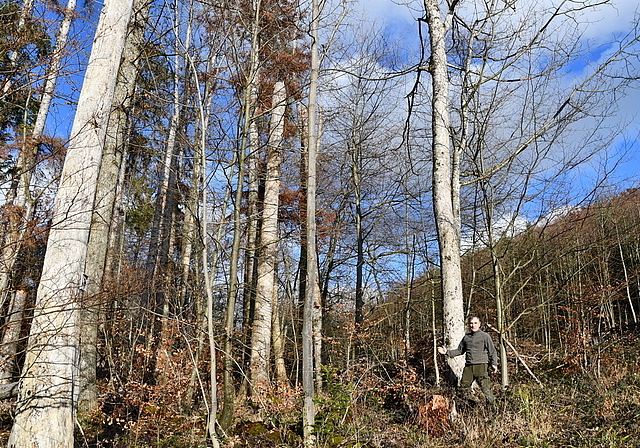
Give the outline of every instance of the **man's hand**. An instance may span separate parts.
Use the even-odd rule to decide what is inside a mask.
[[[497,373],[498,371],[498,366],[496,365],[492,365],[492,369],[493,373]]]
[[[445,355],[447,353],[447,349],[445,347],[441,346],[437,348],[438,352],[443,355]]]

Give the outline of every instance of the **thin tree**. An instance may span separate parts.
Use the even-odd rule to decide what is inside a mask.
[[[304,445],[308,448],[315,447],[315,438],[314,434],[315,422],[314,355],[313,330],[314,308],[320,297],[316,243],[316,194],[317,182],[316,171],[318,140],[316,119],[317,111],[317,92],[320,67],[319,54],[319,23],[320,13],[318,0],[312,0],[310,32],[311,36],[311,64],[307,120],[307,147],[306,210],[306,276],[303,312],[302,343],[303,428]]]
[[[481,239],[490,253],[497,328],[501,339],[505,339],[513,322],[507,322],[509,307],[516,299],[507,297],[507,286],[528,263],[529,256],[514,262],[510,268],[503,261],[513,246],[507,242],[518,231],[519,215],[526,205],[549,194],[546,190],[572,171],[574,167],[593,157],[613,142],[609,135],[616,135],[624,126],[621,122],[607,128],[602,118],[611,114],[611,95],[625,87],[628,81],[608,74],[616,71],[617,62],[624,59],[628,48],[638,40],[634,31],[619,40],[619,48],[565,88],[565,68],[594,49],[581,44],[580,17],[586,10],[602,4],[586,2],[577,7],[571,2],[560,2],[552,8],[531,9],[526,15],[514,12],[509,5],[491,1],[469,15],[457,13],[450,51],[461,64],[453,69],[452,84],[459,83],[452,97],[458,96],[458,103],[451,103],[459,121],[451,125],[454,142],[454,154],[464,158],[469,169],[460,176],[464,178],[463,185],[478,184],[482,204],[474,206],[483,218]],[[508,385],[506,346],[500,343],[502,386]],[[589,131],[581,134],[571,128],[581,120]],[[520,291],[522,282],[526,284],[531,280],[521,275],[512,291]],[[559,157],[557,147],[563,147],[563,156]],[[563,137],[570,134],[574,137],[563,142]],[[495,16],[504,18],[496,23]]]

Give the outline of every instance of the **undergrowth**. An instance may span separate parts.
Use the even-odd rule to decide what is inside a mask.
[[[596,369],[577,368],[570,362],[535,366],[541,385],[522,372],[512,374],[511,386],[503,390],[495,384],[496,405],[489,406],[480,392],[463,393],[451,387],[430,385],[414,368],[402,362],[373,366],[365,364],[340,373],[327,367],[324,372],[324,389],[317,399],[316,434],[318,448],[414,448],[443,447],[493,448],[506,447],[603,448],[640,447],[640,362],[637,358],[639,339],[635,339],[608,352],[608,358],[600,360]],[[83,421],[75,446],[84,448],[159,447],[193,448],[210,446],[205,433],[206,413],[203,407],[185,413],[173,402],[156,391],[138,396],[117,395],[103,396],[101,411]],[[219,437],[224,448],[302,448],[300,405],[300,390],[290,390],[271,397],[267,414],[259,421],[252,419],[250,409],[238,407],[235,427]],[[11,406],[5,401],[0,409],[0,442],[5,443],[11,423]]]

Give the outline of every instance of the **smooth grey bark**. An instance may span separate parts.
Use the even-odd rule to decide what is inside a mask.
[[[206,148],[202,147],[195,151],[193,159],[191,182],[189,189],[184,215],[182,234],[182,246],[180,258],[181,262],[181,283],[178,300],[178,305],[183,306],[187,297],[191,275],[191,262],[193,258],[194,248],[198,246],[198,225],[200,192],[202,188],[203,158],[199,155],[204,152]],[[201,107],[208,109],[213,93],[213,84],[216,80],[212,76],[206,85],[205,92],[205,100]],[[205,132],[208,127],[208,123],[199,122],[202,120],[208,120],[209,116],[206,113],[199,116],[198,127],[198,134]],[[198,139],[198,145],[207,137],[201,135]]]
[[[277,288],[273,288],[272,307],[272,341],[274,364],[275,381],[276,387],[283,387],[287,385],[289,381],[287,371],[285,359],[285,337],[283,329],[281,316],[282,308],[278,300]]]
[[[158,295],[152,306],[159,315],[164,315],[164,293],[158,290],[165,288],[162,280],[168,261],[172,235],[172,218],[175,210],[176,196],[177,171],[180,146],[178,140],[179,133],[184,123],[183,109],[186,103],[186,86],[181,93],[181,80],[187,85],[190,75],[190,68],[186,61],[185,49],[189,49],[191,45],[191,26],[189,22],[186,32],[186,41],[182,43],[178,13],[179,9],[177,0],[174,6],[175,15],[173,29],[174,46],[173,69],[173,85],[172,108],[161,174],[161,181],[156,200],[154,216],[152,225],[147,266],[151,276],[152,289],[151,294]]]
[[[315,274],[315,284],[313,296],[313,304],[311,312],[312,324],[313,365],[314,379],[314,396],[321,392],[323,387],[322,373],[321,369],[322,363],[323,349],[323,300],[321,288],[320,273],[317,256],[316,255]],[[314,159],[316,159],[320,148],[320,142],[323,130],[323,121],[322,110],[318,104],[316,104],[315,121],[315,135],[312,139],[315,146]],[[313,98],[317,103],[317,78],[314,87],[316,93]],[[316,61],[318,76],[319,76],[320,61]],[[317,229],[314,229],[314,233],[317,233]],[[314,409],[314,420],[315,418],[315,407]]]
[[[356,254],[356,272],[355,295],[355,333],[356,343],[355,348],[356,352],[355,357],[360,359],[365,354],[362,342],[361,333],[363,329],[364,319],[364,287],[363,283],[364,261],[364,238],[362,226],[363,217],[362,208],[361,181],[360,177],[361,169],[361,148],[357,138],[353,138],[354,141],[350,142],[350,146],[349,151],[351,159],[351,178],[353,185],[355,212],[354,218],[355,222]]]
[[[258,264],[257,268],[258,274],[256,287],[255,310],[252,329],[250,368],[250,375],[252,390],[259,396],[270,390],[270,378],[269,371],[272,331],[272,302],[274,294],[278,244],[278,216],[280,181],[280,170],[282,159],[282,149],[284,125],[284,115],[286,107],[286,95],[285,86],[282,81],[277,81],[274,86],[269,134],[266,159],[265,188],[262,213]]]
[[[210,109],[217,87],[217,77],[209,76],[204,86],[204,95],[197,89],[197,139],[194,146],[193,155],[193,167],[183,227],[183,247],[181,255],[182,271],[182,283],[181,287],[179,305],[184,306],[187,298],[188,284],[190,278],[191,266],[195,254],[200,254],[204,243],[206,228],[200,228],[201,204],[199,199],[206,200],[206,195],[201,197],[201,193],[204,189],[204,170],[206,166],[206,152],[208,131],[211,117]],[[186,410],[191,408],[196,391],[197,380],[199,376],[199,360],[202,355],[204,347],[204,331],[197,331],[197,346],[193,360],[192,372],[182,408]],[[195,298],[196,322],[204,324],[202,328],[208,330],[208,320],[204,311],[201,297],[198,293]],[[211,55],[208,65],[208,72],[216,69],[219,52],[211,48]],[[200,86],[198,71],[194,69],[194,61],[189,57],[189,63],[192,67],[192,72],[195,78],[195,85]],[[197,266],[194,271],[200,272]],[[202,265],[202,269],[207,267]],[[204,315],[206,319],[201,319]],[[197,259],[196,264],[200,263]]]
[[[206,326],[209,345],[210,363],[210,395],[207,404],[207,431],[213,448],[220,448],[220,443],[217,435],[218,417],[218,383],[217,379],[218,373],[213,310],[213,292],[210,271],[208,252],[210,239],[208,231],[208,221],[207,217],[208,203],[207,190],[204,180],[204,174],[206,170],[206,139],[209,119],[209,115],[205,111],[205,107],[200,107],[200,113],[201,131],[197,154],[201,159],[199,165],[204,168],[200,171],[201,177],[198,182],[202,187],[202,205],[200,219],[200,229],[203,239],[201,256],[206,298]],[[217,264],[217,258],[218,250],[211,266],[214,271]],[[221,238],[222,225],[218,230],[218,242]]]
[[[34,138],[40,138],[43,133],[46,120],[54,93],[63,58],[65,54],[65,50],[71,25],[75,14],[77,0],[68,0],[67,6],[64,10],[63,18],[59,30],[50,63],[46,72],[41,100],[33,131],[32,133]]]
[[[495,205],[492,188],[485,180],[480,182],[480,188],[482,192],[482,207],[486,224],[487,240],[487,247],[489,251],[491,260],[493,275],[493,282],[496,310],[497,330],[500,338],[498,347],[500,355],[501,381],[502,388],[506,388],[509,384],[509,379],[507,367],[507,356],[505,344],[503,340],[506,331],[505,324],[505,314],[504,307],[505,303],[503,287],[503,271],[499,255],[497,249],[497,244],[495,232]],[[483,169],[482,150],[480,164]]]
[[[201,187],[201,204],[198,223],[200,224],[199,230],[202,238],[200,257],[206,296],[206,303],[204,307],[201,298],[196,298],[197,320],[203,319],[205,332],[198,332],[198,347],[194,360],[194,366],[192,377],[198,377],[198,362],[205,335],[208,341],[210,360],[210,395],[205,400],[207,411],[207,432],[213,448],[218,448],[220,444],[217,434],[217,428],[220,423],[218,416],[218,369],[214,328],[213,303],[213,290],[210,272],[215,272],[219,257],[219,251],[215,249],[213,259],[210,265],[208,252],[210,247],[211,239],[209,232],[209,225],[207,214],[209,208],[207,191],[205,180],[207,162],[206,143],[210,118],[209,106],[212,100],[215,87],[215,80],[209,79],[206,84],[204,98],[202,98],[198,89],[198,121],[200,125],[198,134],[199,140],[195,146],[194,157],[200,159],[195,163],[193,182]],[[231,185],[228,185],[223,203],[227,204],[231,194]],[[221,240],[224,226],[220,225],[216,237],[217,242]],[[198,86],[198,72],[193,69],[193,74]],[[219,212],[225,217],[226,213],[225,205]],[[215,66],[213,56],[211,67]],[[189,59],[190,64],[193,64],[193,60]]]
[[[79,314],[85,282],[84,271],[93,205],[109,113],[111,108],[116,80],[132,6],[132,0],[107,0],[101,13],[78,104],[54,208],[52,221],[21,380],[14,422],[8,443],[9,447],[16,448],[29,446],[48,447],[73,447],[76,409],[79,347]]]
[[[223,373],[224,388],[223,407],[220,421],[221,425],[224,429],[232,421],[233,415],[235,391],[232,374],[234,366],[233,357],[233,334],[235,326],[235,307],[239,288],[238,281],[238,267],[242,232],[241,219],[241,211],[245,170],[246,148],[246,137],[242,137],[240,146],[237,150],[235,163],[238,168],[235,193],[233,199],[233,238],[230,256],[229,269],[229,284],[227,292],[227,300],[225,314],[225,342],[224,349],[225,357]],[[245,120],[248,113],[245,108]]]
[[[251,353],[250,347],[251,331],[255,307],[255,299],[257,276],[257,265],[260,211],[259,200],[260,175],[259,171],[260,159],[259,151],[261,145],[257,123],[256,109],[258,92],[256,82],[252,82],[248,87],[250,97],[248,105],[248,109],[250,120],[248,124],[248,150],[246,158],[247,180],[247,203],[246,246],[244,254],[244,278],[242,296],[243,321],[242,326],[242,346],[247,348],[242,350],[243,364],[248,367]],[[256,74],[249,77],[254,80],[259,79],[259,62],[257,52],[252,51],[251,60]],[[247,396],[248,381],[244,380],[239,391],[240,395]]]
[[[213,448],[219,448],[220,444],[217,435],[218,417],[218,400],[217,363],[216,346],[214,328],[213,303],[213,292],[209,269],[209,265],[208,250],[209,244],[207,212],[207,189],[202,187],[202,211],[200,219],[201,225],[201,231],[204,239],[201,254],[206,297],[206,320],[207,338],[209,343],[210,365],[210,393],[209,400],[206,400],[207,404],[207,432],[211,441]],[[206,166],[206,155],[204,151],[204,139],[206,135],[206,126],[203,130],[200,155],[202,158],[201,166]],[[215,270],[217,260],[212,263]],[[203,124],[208,121],[202,120]]]
[[[463,337],[465,332],[460,247],[460,233],[458,204],[459,182],[452,173],[452,155],[450,142],[449,93],[449,82],[446,44],[447,24],[443,21],[438,0],[424,0],[431,52],[429,69],[432,80],[432,108],[431,113],[432,125],[433,189],[433,203],[438,239],[442,278],[443,320],[445,345],[450,348],[456,346]],[[448,363],[456,377],[460,378],[464,364],[463,357],[448,358]]]
[[[415,255],[414,248],[416,245],[416,239],[414,234],[410,245],[409,242],[409,234],[410,230],[408,225],[409,221],[408,210],[407,209],[405,233],[406,252],[406,280],[405,303],[403,313],[403,320],[402,329],[403,333],[404,357],[407,361],[410,353],[411,343],[411,303],[414,277]]]
[[[4,385],[0,385],[0,400],[16,397],[18,394],[18,389],[19,383],[17,382],[16,382]]]

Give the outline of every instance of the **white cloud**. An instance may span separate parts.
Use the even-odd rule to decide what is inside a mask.
[[[585,11],[585,19],[586,23],[585,34],[584,38],[606,38],[613,33],[617,33],[624,32],[629,29],[631,23],[638,10],[638,4],[637,0],[616,0],[611,3],[602,5]]]
[[[403,21],[411,24],[415,23],[416,18],[421,15],[421,2],[404,2],[408,4],[401,4],[392,0],[358,0],[356,9],[363,11],[374,19],[380,21],[387,23],[391,21]]]
[[[580,207],[567,205],[552,209],[545,217],[541,218],[537,224],[543,226],[555,223],[557,221],[576,211],[580,210]]]
[[[630,24],[639,10],[638,0],[613,0],[612,2],[581,10],[582,21],[584,26],[584,38],[597,38],[628,30]],[[357,0],[354,4],[354,9],[362,12],[364,16],[388,25],[392,23],[404,23],[408,26],[415,26],[416,19],[424,14],[422,1],[414,0],[401,1],[397,0]],[[540,8],[546,6],[550,9],[556,7],[562,0],[522,0],[516,3],[516,8],[523,11],[529,10],[533,7]],[[474,0],[464,0],[459,3],[461,8],[471,10],[474,6]],[[575,4],[576,9],[582,5]]]

